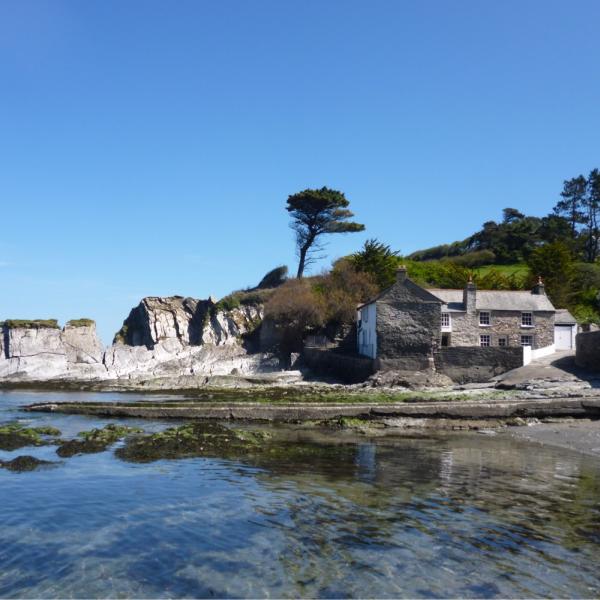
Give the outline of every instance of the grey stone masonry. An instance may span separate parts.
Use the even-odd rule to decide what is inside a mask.
[[[576,338],[576,364],[581,367],[594,371],[600,371],[600,331],[589,332],[579,333]]]
[[[554,312],[538,312],[532,313],[533,321],[531,327],[522,326],[522,316],[520,311],[513,311],[489,310],[489,325],[480,325],[479,312],[469,313],[454,312],[450,314],[451,321],[450,346],[480,346],[480,335],[490,335],[490,346],[498,346],[501,338],[505,338],[508,346],[521,346],[521,336],[533,336],[533,349],[549,346],[554,343]]]
[[[431,294],[408,279],[404,270],[399,270],[397,282],[376,299],[376,310],[377,358],[388,359],[397,358],[407,355],[431,355],[439,342],[439,335],[441,324],[441,301]]]
[[[465,347],[482,346],[482,340],[491,347],[505,347],[522,346],[523,336],[530,338],[534,349],[550,346],[554,343],[554,328],[556,311],[546,294],[543,283],[540,279],[532,291],[483,290],[478,292],[474,283],[469,281],[464,290],[437,289],[428,291],[443,301],[442,313],[447,313],[450,321],[440,332],[446,337],[444,346],[454,346]]]

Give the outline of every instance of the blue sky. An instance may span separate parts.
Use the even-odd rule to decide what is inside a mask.
[[[326,262],[357,249],[368,237],[376,237],[404,252],[465,237],[508,205],[538,216],[547,213],[556,201],[564,179],[600,166],[600,3],[596,1],[324,1],[239,0],[231,1],[0,0],[0,318],[96,318],[104,342],[109,342],[132,306],[146,295],[221,296],[236,288],[255,284],[267,270],[282,263],[295,267],[294,243],[284,206],[288,195],[305,188],[327,186],[345,191],[358,220],[367,226],[365,234],[331,237]]]

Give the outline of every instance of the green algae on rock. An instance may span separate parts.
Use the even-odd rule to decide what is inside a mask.
[[[41,437],[46,436],[55,437],[61,434],[59,430],[51,426],[29,427],[25,427],[18,423],[9,423],[0,426],[0,450],[12,451],[27,446],[39,446],[47,444],[49,442]]]
[[[35,457],[27,455],[21,455],[9,461],[0,461],[0,467],[11,471],[18,472],[32,471],[41,466],[55,464],[51,462],[39,459]]]
[[[110,424],[103,428],[80,432],[78,436],[84,439],[76,439],[63,441],[56,451],[58,455],[64,458],[70,457],[78,454],[103,452],[113,443],[129,435],[143,432],[141,429],[114,424]]]
[[[202,456],[216,456],[226,458],[237,457],[261,450],[263,444],[269,440],[272,436],[267,432],[229,428],[216,423],[198,422],[193,422],[174,428],[170,428],[158,433],[133,437],[121,448],[117,449],[116,455],[124,460],[134,462],[149,462],[162,459],[169,459]]]

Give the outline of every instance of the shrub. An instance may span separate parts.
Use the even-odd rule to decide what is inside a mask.
[[[380,289],[373,274],[356,270],[350,259],[339,259],[334,265],[333,269],[327,274],[317,279],[314,290],[320,295],[324,313],[324,320],[330,329],[339,329],[351,325],[355,322],[357,305],[363,303],[376,295]]]
[[[69,320],[66,325],[68,327],[87,327],[95,325],[95,321],[91,319],[87,318],[79,318],[81,319],[77,319]]]
[[[265,316],[274,322],[281,335],[281,349],[285,353],[301,350],[303,338],[306,332],[319,327],[323,324],[324,316],[323,304],[318,294],[316,294],[310,279],[293,279],[288,281],[276,290],[265,305]]]
[[[242,306],[259,306],[264,304],[271,297],[274,292],[274,288],[262,289],[255,288],[253,289],[235,291],[219,300],[214,307],[215,312],[222,311],[228,311],[233,310]]]
[[[474,251],[463,255],[451,257],[444,259],[457,265],[472,268],[495,263],[496,259],[496,256],[493,251],[485,249],[487,250]]]
[[[19,328],[46,329],[59,329],[58,321],[55,319],[42,319],[30,320],[8,319],[3,322],[3,326],[4,326],[10,329]]]

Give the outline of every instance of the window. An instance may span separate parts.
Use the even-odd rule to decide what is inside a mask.
[[[491,325],[490,324],[490,312],[480,312],[479,315],[479,324],[485,326]]]
[[[492,344],[491,343],[490,335],[480,335],[480,346],[483,347],[488,347]]]
[[[451,345],[450,342],[451,338],[450,335],[452,334],[448,333],[444,333],[442,334],[441,343],[442,347],[447,347]]]
[[[444,311],[441,315],[441,327],[444,328],[449,328],[450,326],[450,314],[448,313],[444,313]]]
[[[521,313],[521,325],[524,327],[532,327],[533,325],[533,316],[531,312],[525,312]]]
[[[521,338],[521,346],[533,346],[533,336],[529,335],[522,335]]]
[[[363,311],[361,311],[362,316],[365,323],[368,323],[368,319],[369,309],[367,306]]]
[[[498,340],[498,346],[503,347],[507,347],[508,345],[508,341],[507,337],[499,337]]]

